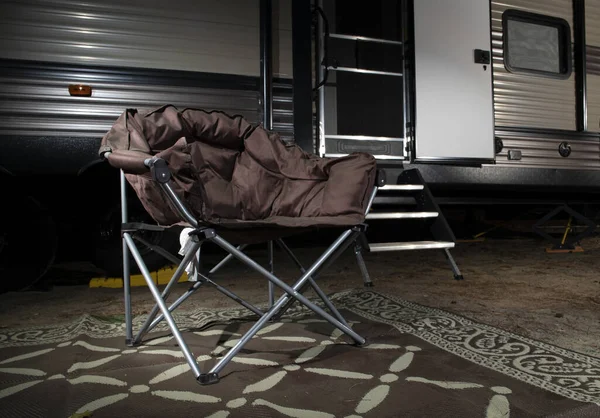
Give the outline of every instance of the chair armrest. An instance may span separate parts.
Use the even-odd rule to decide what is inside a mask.
[[[116,168],[121,169],[126,173],[135,174],[142,174],[147,173],[150,169],[148,162],[152,157],[152,155],[139,151],[125,150],[116,150],[103,153],[102,157],[107,159],[110,165]]]

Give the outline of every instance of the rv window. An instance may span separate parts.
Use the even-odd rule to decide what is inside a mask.
[[[504,63],[507,70],[511,72],[521,72],[545,76],[561,78],[568,78],[571,73],[571,31],[568,23],[563,19],[515,10],[508,10],[503,13],[503,45]]]

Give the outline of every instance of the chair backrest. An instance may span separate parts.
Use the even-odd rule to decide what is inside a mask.
[[[305,217],[334,216],[341,213],[364,213],[368,192],[373,187],[376,167],[374,158],[368,154],[357,153],[350,156],[336,159],[320,158],[304,151],[296,145],[283,143],[278,134],[250,124],[242,116],[230,116],[222,112],[196,109],[177,110],[174,106],[166,105],[143,115],[132,109],[126,110],[102,140],[101,151],[126,150],[144,155],[160,157],[167,161],[172,172],[173,188],[199,220],[211,223],[220,223],[224,220],[261,220],[273,217]],[[149,214],[160,224],[173,224],[181,221],[176,211],[170,205],[150,175],[130,172],[126,176]],[[336,184],[325,187],[331,178],[336,178]]]

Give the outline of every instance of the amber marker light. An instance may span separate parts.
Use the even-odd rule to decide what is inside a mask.
[[[71,96],[82,96],[87,97],[91,96],[92,92],[92,88],[88,85],[75,84],[73,85],[69,85],[69,92]]]

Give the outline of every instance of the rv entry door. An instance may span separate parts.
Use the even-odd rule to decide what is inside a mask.
[[[492,162],[494,158],[494,131],[490,21],[490,2],[478,0],[419,0],[414,2],[415,82],[415,128],[414,135],[415,145],[413,158],[415,162],[448,163],[471,165]]]

